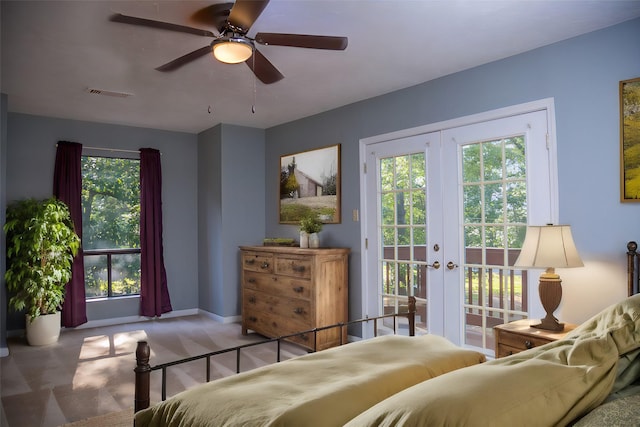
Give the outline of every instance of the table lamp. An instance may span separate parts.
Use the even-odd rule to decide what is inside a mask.
[[[578,253],[574,243],[569,225],[556,225],[548,224],[544,226],[528,226],[524,242],[519,256],[514,266],[524,268],[543,268],[547,270],[539,277],[539,294],[542,305],[546,312],[546,317],[538,324],[530,325],[537,328],[554,331],[560,331],[564,330],[564,324],[558,322],[553,313],[559,305],[562,297],[561,279],[555,272],[555,268],[561,268],[582,267],[583,263]]]

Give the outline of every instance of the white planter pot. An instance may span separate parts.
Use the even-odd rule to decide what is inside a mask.
[[[302,231],[300,231],[300,248],[308,248],[309,246],[309,236],[306,232]]]
[[[61,314],[59,311],[53,314],[43,315],[38,316],[32,323],[31,316],[27,315],[26,318],[26,334],[29,345],[36,346],[48,345],[57,342],[60,334],[61,324]]]
[[[319,234],[317,233],[313,233],[309,235],[309,247],[312,248],[319,248],[320,246]]]

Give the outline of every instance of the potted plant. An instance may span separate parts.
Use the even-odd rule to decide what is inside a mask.
[[[75,232],[68,208],[63,202],[53,198],[44,200],[28,199],[15,202],[8,206],[4,230],[6,234],[7,250],[7,268],[5,276],[7,288],[10,293],[9,307],[17,311],[25,310],[27,319],[26,323],[27,339],[30,345],[45,345],[57,341],[60,330],[60,308],[64,300],[65,288],[71,277],[73,259],[80,246],[80,240]]]
[[[319,238],[318,233],[322,230],[323,224],[315,214],[311,214],[302,218],[300,222],[300,247],[304,247],[319,248]]]

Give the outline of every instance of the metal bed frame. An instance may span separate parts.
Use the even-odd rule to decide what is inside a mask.
[[[152,371],[162,371],[161,388],[162,401],[166,400],[167,376],[167,368],[198,360],[204,359],[206,364],[206,382],[211,381],[211,358],[218,355],[232,352],[236,352],[236,373],[240,373],[240,358],[242,349],[277,342],[276,362],[280,362],[281,356],[281,342],[289,338],[306,334],[314,334],[313,348],[310,352],[316,352],[317,332],[338,327],[342,331],[352,325],[373,322],[374,336],[377,336],[377,329],[378,321],[388,318],[393,318],[393,333],[398,334],[398,317],[407,318],[409,336],[415,336],[415,326],[416,298],[411,296],[408,300],[408,312],[394,313],[375,317],[371,317],[315,328],[286,335],[215,351],[153,366],[149,365],[150,353],[150,347],[147,341],[139,341],[137,345],[136,354],[134,411],[137,412],[150,406],[150,376]],[[340,345],[347,344],[342,341],[342,332]]]

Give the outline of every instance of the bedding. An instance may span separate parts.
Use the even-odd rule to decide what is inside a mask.
[[[256,426],[341,426],[363,411],[390,396],[410,386],[445,373],[484,362],[486,357],[481,353],[459,348],[444,338],[432,335],[410,337],[393,335],[357,342],[292,359],[214,381],[183,392],[163,402],[135,414],[136,427],[221,426],[229,425]]]
[[[574,424],[573,427],[635,427],[640,426],[640,392],[633,394],[610,401],[594,409]]]
[[[459,425],[498,426],[510,425],[545,426],[566,425],[595,408],[607,398],[617,382],[629,382],[631,378],[621,379],[633,363],[627,356],[640,348],[640,293],[606,309],[578,327],[564,339],[514,355],[449,373],[412,386],[388,398],[352,419],[346,426],[455,426]]]

